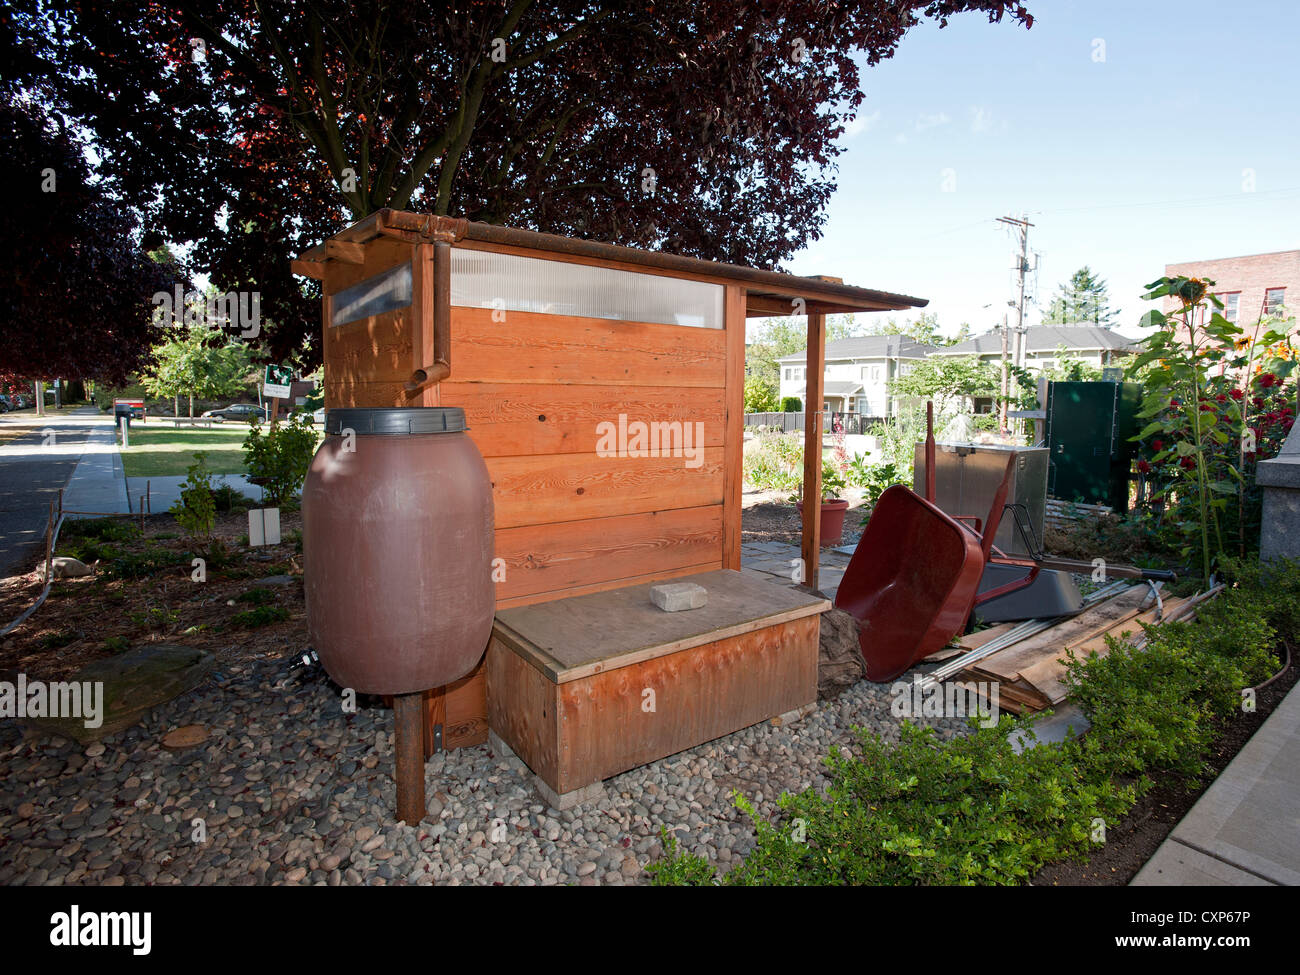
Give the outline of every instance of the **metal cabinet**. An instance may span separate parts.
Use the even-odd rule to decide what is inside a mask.
[[[1050,455],[1048,474],[1048,495],[1064,501],[1108,505],[1118,512],[1128,511],[1130,473],[1136,444],[1131,439],[1137,432],[1137,414],[1141,401],[1141,387],[1137,383],[1097,382],[1052,382],[1047,384],[1045,411],[1045,439]]]
[[[936,505],[948,515],[973,516],[986,520],[998,488],[1005,474],[1009,457],[1014,459],[1013,474],[1006,501],[1023,505],[1036,537],[1041,542],[1044,522],[1048,469],[1048,449],[1012,446],[938,443],[936,447],[935,476]],[[1015,519],[1005,512],[995,538],[996,547],[1009,554],[1031,555],[1015,528]],[[916,444],[914,458],[914,491],[923,494],[925,477],[925,444]]]

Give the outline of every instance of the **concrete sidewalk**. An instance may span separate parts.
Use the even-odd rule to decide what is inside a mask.
[[[1292,689],[1251,739],[1181,821],[1131,883],[1144,886],[1225,886],[1300,885],[1300,685]]]
[[[111,421],[103,419],[94,407],[86,407],[86,415],[100,417],[100,421],[92,424],[80,460],[64,490],[63,505],[65,511],[87,512],[92,514],[68,516],[72,518],[94,517],[98,514],[116,514],[130,512],[123,467],[116,440],[116,431]]]
[[[186,480],[184,476],[156,476],[152,477],[132,477],[126,479],[126,491],[134,511],[139,511],[141,498],[146,499],[146,511],[157,514],[168,511],[179,499]],[[212,481],[214,488],[224,484],[243,494],[259,505],[263,496],[263,488],[249,483],[243,475],[213,475]]]

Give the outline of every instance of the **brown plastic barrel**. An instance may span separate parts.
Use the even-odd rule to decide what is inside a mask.
[[[484,460],[465,432],[463,411],[452,408],[367,409],[347,408],[328,412],[325,439],[312,461],[303,491],[303,539],[305,590],[309,638],[329,676],[340,686],[369,694],[407,694],[440,686],[467,675],[481,659],[489,639],[495,606],[491,569],[493,546],[493,509],[491,484]]]

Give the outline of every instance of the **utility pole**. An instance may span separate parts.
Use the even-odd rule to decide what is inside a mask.
[[[1016,228],[1020,239],[1020,251],[1016,264],[1018,285],[1016,338],[1013,357],[1017,369],[1024,369],[1026,327],[1024,321],[1025,280],[1029,269],[1028,260],[1028,227],[1033,226],[1027,219],[1004,216],[997,221]],[[1005,374],[1005,354],[1004,356],[1004,376]],[[1004,392],[1004,412],[1006,401]]]
[[[1017,368],[1023,368],[1025,326],[1024,319],[1025,280],[1029,267],[1027,258],[1028,252],[1028,228],[1034,225],[1025,219],[1006,216],[997,219],[1001,222],[1017,228],[1020,240],[1020,253],[1016,267],[1018,280],[1017,317],[1017,336],[1014,359]]]
[[[1004,311],[1003,321],[1001,329],[1001,380],[1000,387],[1001,393],[1000,416],[1000,423],[999,428],[1003,433],[1007,432],[1008,415],[1009,382],[1008,363],[1007,359],[1008,353],[1008,327],[1007,316]]]

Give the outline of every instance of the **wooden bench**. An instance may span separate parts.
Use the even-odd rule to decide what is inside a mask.
[[[780,584],[760,572],[719,570],[670,580],[697,583],[709,590],[706,607],[669,614],[652,604],[646,584],[498,611],[486,658],[488,724],[496,747],[507,746],[534,771],[539,790],[555,808],[564,809],[599,794],[603,779],[774,717],[795,719],[816,703],[820,614],[831,607],[827,600]]]
[[[166,418],[178,428],[183,424],[190,425],[200,424],[209,427],[213,426],[214,418],[210,417],[171,417]]]

